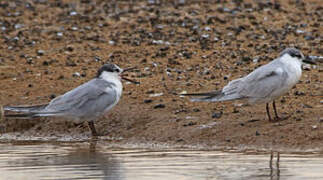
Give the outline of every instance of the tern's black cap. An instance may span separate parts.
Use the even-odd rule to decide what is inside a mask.
[[[300,59],[304,59],[304,55],[299,50],[295,48],[287,48],[280,53],[280,57],[281,57],[286,54],[288,54],[292,57],[296,57]]]
[[[109,72],[115,72],[119,73],[121,70],[117,65],[109,63],[106,64],[104,64],[101,68],[100,67],[97,73],[97,77],[99,77],[104,71]]]

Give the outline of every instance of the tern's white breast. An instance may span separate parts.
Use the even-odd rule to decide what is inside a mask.
[[[282,60],[282,61],[284,64],[285,68],[284,68],[287,72],[288,73],[288,77],[286,83],[288,87],[288,90],[292,88],[299,80],[301,77],[302,73],[301,62],[297,60],[296,59],[289,56],[284,56]]]
[[[103,72],[101,76],[103,79],[113,84],[112,88],[115,90],[116,94],[116,99],[114,103],[109,106],[105,109],[105,112],[109,111],[111,108],[117,104],[121,97],[123,88],[120,76],[117,73]],[[110,87],[109,86],[106,90],[107,92],[111,91]]]

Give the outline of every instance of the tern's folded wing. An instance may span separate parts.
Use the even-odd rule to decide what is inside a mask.
[[[52,100],[46,108],[45,111],[49,112],[53,112],[66,114],[71,114],[80,113],[80,115],[84,113],[92,113],[97,110],[102,110],[99,108],[105,108],[116,101],[116,93],[114,89],[112,84],[104,80],[98,79],[94,79]],[[89,109],[84,109],[85,106]]]
[[[244,97],[259,98],[263,98],[271,96],[273,92],[282,88],[287,79],[288,75],[284,70],[282,67],[270,66],[264,66],[261,68],[257,69],[253,72],[244,78],[239,91],[239,94]]]

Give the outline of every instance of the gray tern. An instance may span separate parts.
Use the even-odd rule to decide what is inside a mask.
[[[122,69],[116,65],[107,63],[97,70],[97,76],[93,79],[60,96],[56,97],[47,104],[43,105],[25,106],[3,106],[4,111],[20,112],[17,114],[8,114],[4,117],[19,118],[24,118],[45,117],[49,116],[62,117],[73,120],[80,123],[87,121],[90,129],[93,136],[97,136],[99,135],[96,130],[94,125],[94,121],[107,112],[118,103],[122,94],[123,87],[120,79],[122,79],[138,84],[138,82],[131,80],[123,76],[122,73],[133,69],[135,68]]]
[[[309,58],[305,58],[303,54],[298,50],[294,48],[287,48],[281,52],[278,58],[275,59],[269,63],[262,66],[256,69],[245,77],[240,78],[230,81],[222,90],[218,91],[203,93],[179,94],[185,96],[201,96],[198,98],[193,98],[190,100],[197,102],[204,101],[208,102],[212,102],[236,100],[245,100],[249,104],[255,104],[266,103],[266,109],[269,121],[273,121],[270,115],[269,108],[269,104],[272,100],[275,117],[275,121],[280,119],[277,112],[276,107],[275,100],[281,96],[289,91],[299,80],[301,76],[302,72],[302,62],[313,64],[316,62]]]

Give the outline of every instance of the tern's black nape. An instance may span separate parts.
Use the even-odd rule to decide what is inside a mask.
[[[100,75],[104,72],[115,72],[120,73],[121,71],[121,70],[117,65],[108,63],[106,64],[105,64],[98,70],[97,75],[96,77],[100,77]]]
[[[288,54],[292,57],[297,57],[299,59],[304,59],[304,55],[299,50],[295,48],[287,48],[280,53],[280,57],[281,57],[286,54]]]

